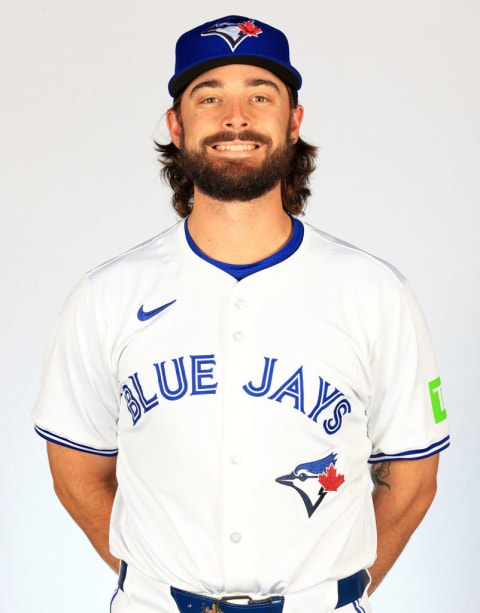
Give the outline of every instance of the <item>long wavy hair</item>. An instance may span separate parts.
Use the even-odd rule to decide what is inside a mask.
[[[281,181],[281,194],[284,211],[296,216],[302,214],[311,193],[309,186],[309,178],[315,167],[315,159],[317,148],[300,138],[292,145],[293,149],[289,171]],[[162,178],[173,189],[172,203],[175,210],[180,217],[184,218],[188,216],[193,206],[194,183],[185,175],[179,159],[179,149],[171,142],[165,145],[154,141],[159,160],[162,165],[161,174]],[[181,120],[180,109],[181,96],[174,101],[172,109]],[[296,106],[295,97],[289,89],[291,107]]]

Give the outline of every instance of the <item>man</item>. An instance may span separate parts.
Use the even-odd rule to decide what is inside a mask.
[[[279,30],[253,19],[232,15],[194,28],[177,40],[175,73],[168,86],[175,103],[166,115],[172,142],[159,147],[165,176],[174,190],[174,206],[183,220],[150,241],[87,274],[67,301],[49,346],[45,379],[33,414],[37,432],[46,439],[56,493],[105,561],[120,575],[111,608],[114,613],[243,613],[288,613],[370,612],[369,596],[390,569],[430,505],[435,494],[438,454],[450,444],[439,378],[426,325],[406,280],[389,265],[296,219],[306,202],[315,149],[299,138],[304,109],[296,101],[302,77],[290,63],[288,41]]]

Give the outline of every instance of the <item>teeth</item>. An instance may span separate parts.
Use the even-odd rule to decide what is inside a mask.
[[[255,149],[256,147],[255,145],[251,145],[247,144],[243,145],[223,144],[219,145],[214,146],[217,150],[224,151],[250,151]]]

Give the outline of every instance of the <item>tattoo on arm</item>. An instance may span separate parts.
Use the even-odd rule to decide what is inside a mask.
[[[390,486],[386,480],[390,474],[390,466],[391,462],[382,462],[384,463],[375,464],[372,469],[372,478],[375,485],[387,487],[390,490]]]

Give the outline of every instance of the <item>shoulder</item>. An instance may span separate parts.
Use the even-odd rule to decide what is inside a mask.
[[[337,280],[347,282],[352,285],[360,284],[365,289],[370,284],[381,284],[382,287],[401,288],[405,285],[407,279],[393,264],[356,246],[318,229],[305,222],[305,243],[306,253],[317,265],[317,269]]]
[[[143,270],[147,271],[150,265],[157,266],[163,262],[170,261],[173,256],[179,256],[178,240],[183,223],[179,222],[155,236],[132,248],[103,263],[86,273],[85,277],[91,283],[95,285],[109,280],[113,280],[117,277],[122,278],[126,275],[133,274],[137,275]]]
[[[161,288],[172,283],[176,275],[177,263],[182,260],[182,224],[178,223],[139,245],[103,263],[85,274],[66,299],[62,312],[64,317],[69,316],[79,321],[95,320],[99,329],[108,322],[122,322],[124,317],[129,317],[134,308],[138,308],[147,297]]]

